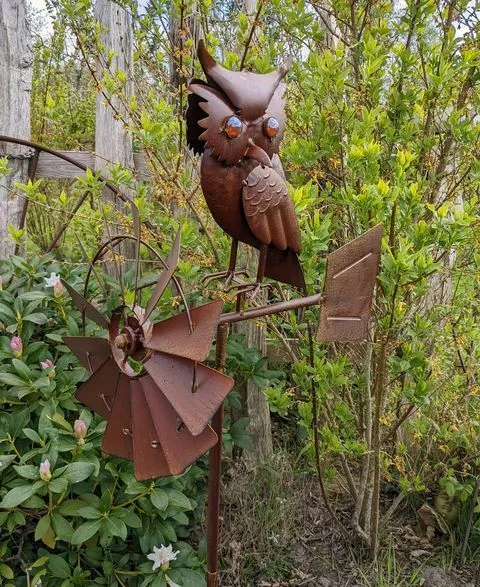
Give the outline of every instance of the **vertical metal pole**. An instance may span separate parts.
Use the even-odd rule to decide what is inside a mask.
[[[219,533],[220,485],[222,450],[223,408],[222,403],[212,420],[212,427],[218,438],[217,444],[210,450],[209,459],[208,496],[207,515],[207,587],[218,587],[218,555]],[[216,350],[216,370],[224,372],[226,364],[226,348],[229,328],[228,324],[222,324],[217,327]]]

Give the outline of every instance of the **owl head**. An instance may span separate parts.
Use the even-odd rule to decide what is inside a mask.
[[[220,66],[209,53],[202,39],[198,46],[198,58],[208,81],[193,79],[189,86],[191,93],[188,98],[189,103],[187,113],[187,138],[189,146],[199,155],[206,149],[210,149],[213,156],[226,165],[241,165],[247,159],[255,159],[265,165],[271,166],[270,158],[278,151],[283,135],[286,121],[283,96],[285,89],[285,84],[281,82],[291,65],[290,59],[277,70],[262,75],[247,71],[234,72]]]

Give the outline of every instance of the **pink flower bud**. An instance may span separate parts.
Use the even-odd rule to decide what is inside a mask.
[[[49,369],[48,375],[49,379],[54,379],[56,375],[56,373],[53,362],[49,359],[44,360],[46,361],[41,361],[40,364],[43,370]]]
[[[78,441],[78,444],[84,444],[84,440],[87,434],[87,427],[86,423],[82,420],[81,419],[77,419],[76,421],[75,419],[73,430],[74,428],[74,434]]]
[[[46,482],[50,481],[52,474],[51,476],[50,464],[48,459],[47,459],[41,463],[39,468],[40,478]]]
[[[65,289],[60,280],[57,280],[54,285],[53,289],[54,293],[54,297],[57,299],[61,297],[62,296]]]
[[[11,338],[10,346],[13,354],[16,358],[20,358],[22,356],[23,348],[23,344],[21,338],[18,336],[15,336]]]
[[[0,274],[0,291],[3,290],[3,278]]]

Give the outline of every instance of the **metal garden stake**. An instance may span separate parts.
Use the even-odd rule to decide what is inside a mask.
[[[223,402],[233,386],[233,380],[224,374],[229,324],[315,305],[321,305],[321,317],[316,339],[324,341],[359,341],[365,338],[379,262],[382,229],[379,224],[328,256],[324,293],[307,296],[303,274],[298,258],[301,247],[299,229],[292,200],[289,196],[278,151],[285,126],[283,78],[288,70],[288,63],[272,73],[231,72],[218,65],[200,41],[198,55],[207,80],[192,80],[187,114],[188,142],[197,154],[202,153],[201,179],[204,196],[215,220],[233,240],[228,270],[210,277],[226,277],[226,289],[233,282],[240,300],[249,291],[251,301],[260,289],[264,276],[291,285],[303,293],[303,297],[241,309],[243,304],[237,304],[237,311],[222,314],[223,302],[219,300],[190,309],[175,273],[181,244],[178,233],[166,262],[158,257],[164,268],[144,309],[136,305],[140,244],[156,254],[152,247],[141,240],[138,210],[131,204],[135,236],[126,235],[113,237],[103,244],[91,263],[84,294],[95,263],[124,238],[136,241],[135,304],[118,306],[107,318],[68,283],[63,282],[78,309],[107,332],[105,337],[64,337],[66,343],[92,375],[77,391],[77,398],[108,421],[102,445],[104,452],[134,461],[136,479],[141,480],[180,473],[210,449],[207,522],[207,582],[209,587],[218,586],[218,552]],[[254,283],[239,281],[235,273],[239,240],[260,250],[258,270]],[[150,322],[151,314],[170,282],[174,285],[183,301],[184,311],[157,323]],[[216,329],[216,369],[201,364],[208,355]]]

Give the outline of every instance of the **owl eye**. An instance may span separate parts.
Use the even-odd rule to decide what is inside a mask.
[[[225,122],[224,127],[224,131],[227,136],[232,139],[237,138],[241,134],[243,127],[242,121],[238,117],[233,115],[228,118]]]
[[[271,139],[275,138],[279,133],[280,129],[280,125],[277,119],[273,117],[270,117],[265,120],[263,124],[264,132],[267,137]]]

